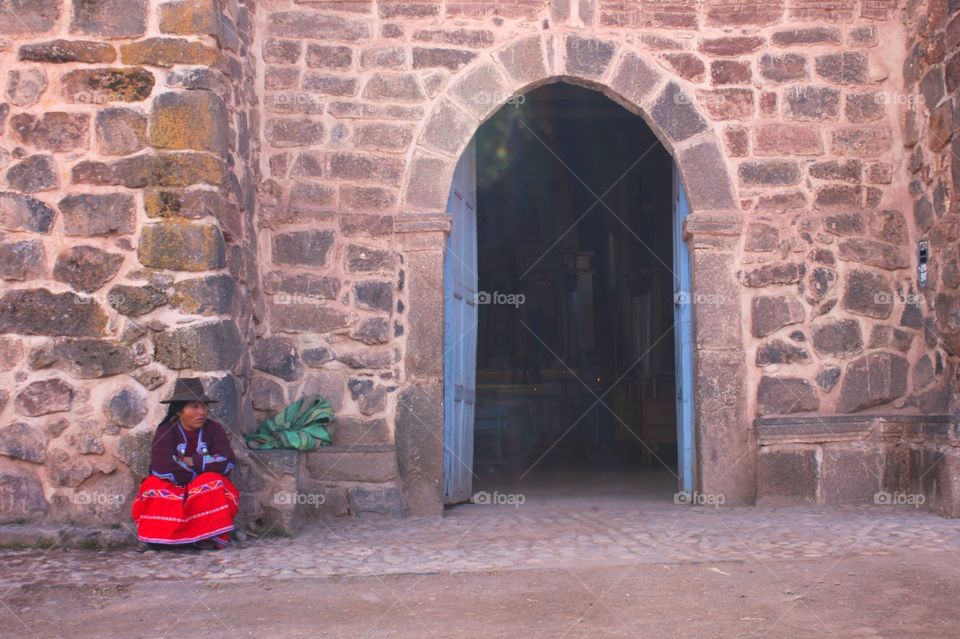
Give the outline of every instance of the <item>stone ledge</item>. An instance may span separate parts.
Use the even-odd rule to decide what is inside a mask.
[[[131,547],[137,545],[137,539],[133,532],[127,528],[107,529],[81,528],[68,526],[60,527],[25,524],[0,525],[0,548],[18,547],[45,548],[80,548],[101,549]]]
[[[831,441],[861,440],[868,436],[894,441],[919,438],[925,439],[941,437],[955,439],[960,431],[960,423],[954,416],[945,414],[926,415],[906,414],[873,414],[855,415],[811,415],[756,418],[755,423],[759,445],[774,443],[817,443]]]

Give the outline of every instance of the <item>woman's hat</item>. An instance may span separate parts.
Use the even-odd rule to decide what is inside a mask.
[[[184,402],[194,402],[217,403],[218,400],[212,398],[207,395],[204,389],[201,378],[180,378],[176,380],[174,389],[172,394],[168,399],[160,401],[161,403]]]

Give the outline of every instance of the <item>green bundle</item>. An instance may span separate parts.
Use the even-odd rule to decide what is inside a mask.
[[[329,402],[317,395],[301,412],[303,399],[299,399],[289,405],[277,414],[261,422],[257,432],[245,435],[247,446],[255,450],[290,449],[305,451],[314,450],[320,446],[330,445],[332,441],[327,425],[334,420],[334,414]]]

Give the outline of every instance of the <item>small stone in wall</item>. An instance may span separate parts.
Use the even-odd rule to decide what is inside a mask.
[[[47,155],[32,155],[11,167],[6,174],[8,184],[14,189],[26,193],[33,193],[57,189],[60,185],[57,168],[53,158]]]
[[[136,367],[132,350],[127,345],[114,341],[90,339],[60,339],[50,345],[37,349],[30,354],[30,365],[35,369],[57,366],[67,370],[72,376],[82,379],[90,379],[110,376],[129,372]]]
[[[261,338],[256,341],[252,350],[253,366],[256,369],[288,381],[293,381],[303,376],[303,366],[298,356],[296,347],[291,339],[280,337],[272,338]]]
[[[789,344],[781,340],[774,340],[758,348],[755,361],[757,366],[762,367],[777,364],[782,364],[801,363],[810,361],[810,355],[805,349]]]
[[[224,237],[218,225],[182,222],[162,222],[145,226],[142,231],[138,249],[138,257],[142,265],[149,267],[182,271],[200,271],[223,268],[226,260]]]
[[[172,305],[189,314],[209,315],[230,314],[237,300],[237,284],[235,279],[228,275],[214,275],[206,277],[182,280],[174,284],[174,293],[170,301]]]
[[[81,457],[72,457],[69,452],[61,448],[54,448],[49,451],[47,468],[49,477],[53,484],[59,486],[76,487],[93,474],[94,468],[89,462]]]
[[[88,145],[90,115],[84,114],[57,112],[45,112],[40,118],[31,114],[18,114],[10,119],[10,127],[20,143],[47,151],[60,152],[75,150],[85,150]]]
[[[65,382],[59,379],[49,379],[31,383],[18,393],[15,402],[17,412],[26,416],[35,417],[55,413],[68,411],[72,408],[73,400],[77,391]]]
[[[812,326],[812,343],[815,351],[822,357],[836,357],[843,358],[857,354],[863,350],[863,341],[859,322],[854,319],[844,319],[840,320],[827,320]]]
[[[19,58],[23,61],[54,63],[80,62],[85,63],[113,63],[116,58],[116,52],[112,45],[102,42],[58,39],[51,41],[21,46],[19,50]]]
[[[119,313],[133,317],[147,313],[157,307],[168,303],[169,298],[165,291],[149,285],[141,286],[118,285],[111,288],[107,297],[108,303]]]
[[[14,105],[20,107],[30,107],[37,103],[47,88],[47,78],[45,72],[38,68],[27,68],[25,69],[16,69],[9,71],[6,90],[8,100]]]
[[[877,319],[886,319],[892,312],[894,297],[893,291],[887,278],[872,272],[860,270],[854,270],[846,274],[844,289],[841,302],[842,308],[856,314]]]
[[[335,354],[330,348],[323,346],[304,349],[301,354],[304,362],[307,366],[316,368],[327,362],[331,361],[335,358]]]
[[[45,461],[45,450],[48,440],[47,434],[39,427],[31,424],[21,423],[13,423],[0,428],[0,455],[41,464]]]
[[[390,312],[393,305],[393,289],[392,284],[388,282],[370,281],[357,282],[354,286],[354,292],[357,304],[360,308]]]
[[[814,389],[807,380],[799,378],[783,378],[767,376],[763,376],[759,384],[757,398],[759,415],[763,416],[768,415],[783,415],[801,412],[815,411],[819,409],[819,400]]]
[[[752,332],[755,337],[764,337],[775,332],[784,326],[803,322],[804,318],[803,305],[792,296],[777,295],[775,296],[759,296],[753,299],[751,304]]]
[[[132,428],[139,424],[148,415],[148,408],[143,394],[131,388],[123,388],[111,396],[107,401],[104,407],[104,414],[111,423],[124,428]]]
[[[839,380],[841,375],[841,370],[838,366],[828,365],[819,370],[816,377],[816,381],[819,387],[825,392],[829,392],[836,384]]]
[[[153,368],[148,367],[139,369],[130,373],[131,377],[148,390],[155,390],[161,387],[166,383],[167,379],[160,371]]]
[[[839,412],[854,412],[893,401],[903,395],[906,391],[907,377],[909,366],[904,358],[888,352],[879,352],[866,355],[852,362],[847,368],[842,384],[840,397],[837,408]]]
[[[258,376],[251,381],[250,390],[252,401],[252,405],[255,410],[271,412],[281,409],[286,403],[282,386],[273,380]]]
[[[77,428],[68,434],[67,441],[73,450],[83,455],[90,454],[101,454],[105,451],[100,434],[100,427],[94,422],[88,421],[84,421],[79,424]]]
[[[111,253],[92,246],[75,246],[61,252],[58,256],[53,273],[55,279],[69,284],[76,290],[87,292],[96,291],[116,275],[123,261],[123,255],[118,253]]]
[[[79,33],[110,38],[115,37],[135,37],[143,34],[145,30],[147,10],[147,0],[76,0],[72,3],[74,8],[70,29],[71,33]]]
[[[3,517],[12,519],[19,518],[32,519],[45,516],[49,511],[49,505],[44,496],[44,491],[41,483],[33,472],[17,469],[8,469],[0,473],[0,502],[4,503]],[[2,8],[0,4],[0,25],[4,20]]]
[[[127,155],[142,149],[146,144],[147,117],[138,111],[131,109],[116,107],[99,110],[95,122],[96,146],[100,153],[108,155]]]
[[[44,264],[44,248],[41,239],[12,242],[0,242],[0,279],[7,280],[23,281],[38,278],[42,276]]]
[[[389,320],[386,318],[375,318],[364,319],[350,335],[355,339],[369,345],[385,343],[389,340]]]
[[[111,68],[79,69],[67,73],[61,80],[61,94],[70,102],[84,104],[101,104],[111,102],[137,102],[145,100],[151,93],[156,80],[151,72],[139,67],[127,67],[120,69]]]
[[[0,227],[6,230],[15,231],[23,231],[42,234],[49,234],[57,212],[50,206],[32,197],[18,193],[6,192],[0,192]]]
[[[124,234],[133,232],[135,225],[135,202],[132,195],[124,193],[106,193],[102,194],[83,194],[67,196],[60,200],[59,206],[64,222],[64,233],[69,236],[95,236],[116,233]]]
[[[236,324],[228,319],[191,325],[158,333],[154,337],[155,355],[156,361],[174,370],[186,369],[207,370],[225,370],[231,368],[241,356],[241,340]]]

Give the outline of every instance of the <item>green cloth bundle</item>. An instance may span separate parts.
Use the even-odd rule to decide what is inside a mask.
[[[248,447],[255,450],[288,449],[311,451],[321,446],[330,445],[333,441],[326,426],[334,420],[334,414],[329,402],[317,395],[301,412],[303,398],[299,399],[287,406],[277,414],[261,422],[256,432],[244,436]]]

